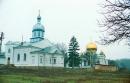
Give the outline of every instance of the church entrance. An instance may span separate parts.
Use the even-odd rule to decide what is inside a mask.
[[[10,57],[8,57],[7,62],[8,66],[10,63]]]

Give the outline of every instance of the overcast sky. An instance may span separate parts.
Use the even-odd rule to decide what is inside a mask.
[[[86,45],[90,42],[93,41],[97,41],[99,40],[99,36],[101,36],[101,32],[99,32],[103,29],[101,28],[97,25],[97,20],[100,16],[98,11],[100,9],[98,4],[104,0],[94,0],[0,0],[0,32],[4,31],[5,35],[4,44],[8,41],[21,41],[23,36],[24,41],[29,41],[29,38],[31,38],[32,30],[33,25],[37,22],[36,18],[38,14],[38,10],[40,9],[42,19],[42,23],[45,27],[45,38],[46,38],[55,43],[59,43],[64,42],[67,46],[71,38],[74,35],[79,43],[81,51],[83,51],[86,49]],[[105,53],[107,58],[110,59],[130,58],[130,49],[123,42],[118,45],[119,44],[113,44],[109,46],[104,46],[98,45],[98,53],[101,49]]]

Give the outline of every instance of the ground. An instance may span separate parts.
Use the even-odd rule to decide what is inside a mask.
[[[109,72],[93,71],[89,71],[86,69],[71,69],[59,68],[55,68],[51,67],[53,68],[40,68],[32,69],[10,68],[1,68],[0,71],[0,83],[130,83],[130,72]]]

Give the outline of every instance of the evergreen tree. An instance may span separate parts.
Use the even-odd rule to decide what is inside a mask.
[[[79,67],[80,61],[79,53],[77,51],[79,50],[79,46],[77,41],[75,37],[73,36],[70,41],[68,52],[69,56],[69,66],[73,68],[74,67]]]

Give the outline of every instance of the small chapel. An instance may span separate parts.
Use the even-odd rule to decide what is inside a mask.
[[[55,44],[54,44],[44,37],[45,29],[46,28],[42,25],[41,21],[42,19],[39,12],[39,15],[37,17],[37,23],[33,26],[32,33],[32,37],[30,38],[30,42],[26,42],[25,40],[25,42],[9,41],[5,44],[5,55],[7,64],[14,64],[16,66],[46,66],[50,67],[54,66],[55,67],[64,67],[64,58],[61,52],[56,46]]]

